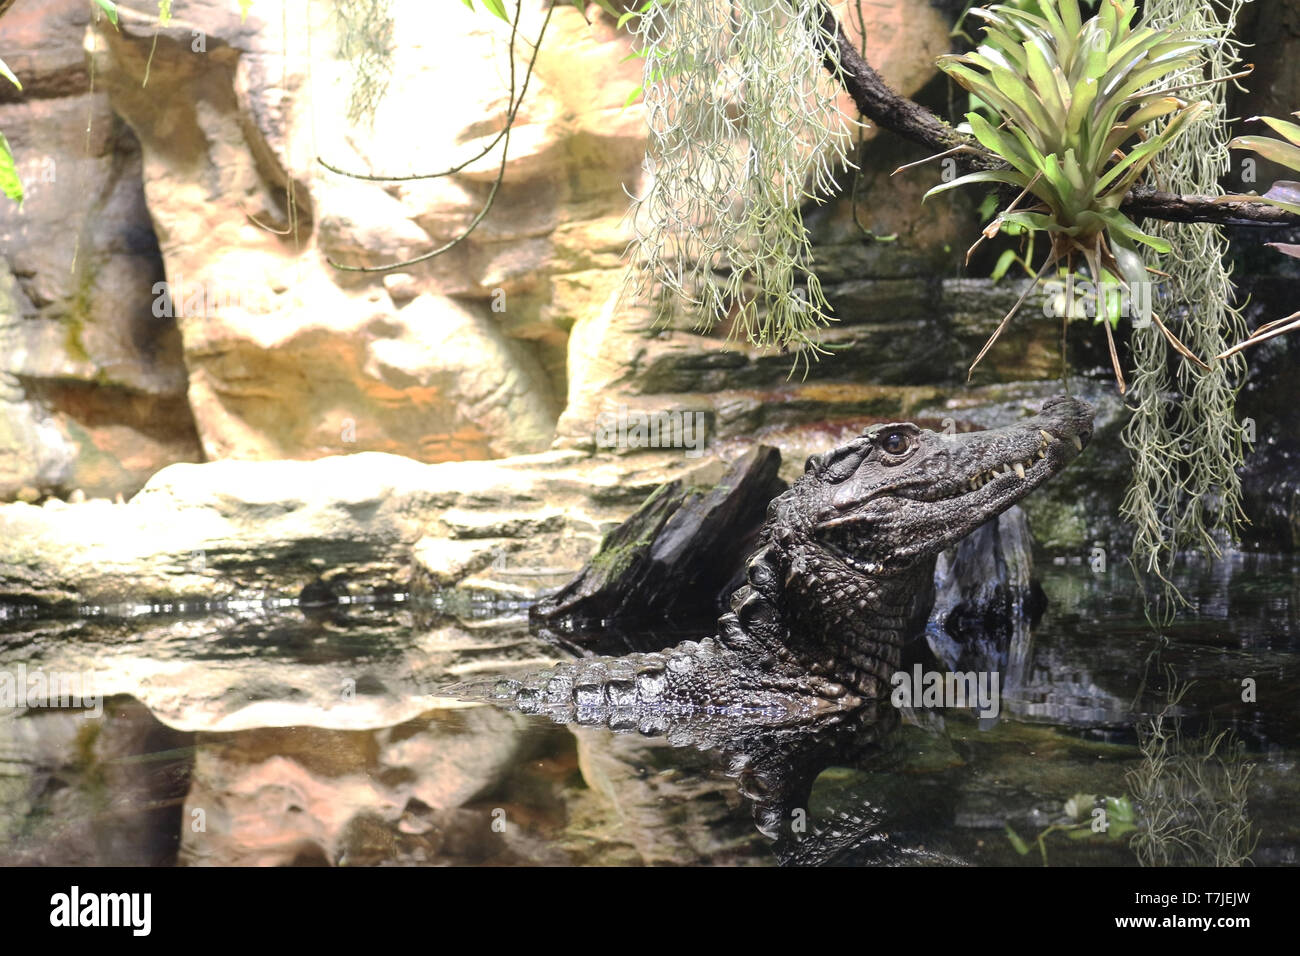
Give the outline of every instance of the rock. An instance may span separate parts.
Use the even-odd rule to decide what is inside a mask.
[[[144,179],[169,281],[178,299],[195,303],[176,315],[191,376],[189,399],[208,458],[316,458],[342,450],[387,451],[426,461],[490,458],[540,450],[549,445],[563,387],[566,328],[585,301],[569,274],[619,269],[626,199],[618,183],[637,177],[644,143],[637,110],[622,110],[623,98],[639,81],[639,63],[625,61],[628,40],[602,19],[590,28],[576,9],[557,8],[511,139],[505,179],[492,212],[451,253],[388,277],[336,270],[324,258],[348,265],[373,265],[422,254],[466,230],[485,202],[500,159],[495,151],[451,177],[386,184],[327,173],[315,160],[376,173],[441,171],[490,145],[506,112],[502,23],[479,12],[446,10],[407,0],[394,4],[393,35],[421,39],[395,49],[385,97],[370,124],[351,125],[344,116],[353,65],[321,52],[336,49],[343,21],[330,6],[297,4],[284,37],[280,17],[253,13],[242,24],[236,0],[195,0],[154,43],[155,24],[127,17],[121,31],[100,28],[105,53],[97,61],[114,106],[139,136],[146,157]],[[431,123],[411,124],[439,88],[460,90]],[[308,99],[306,20],[311,17],[314,103]],[[540,25],[541,4],[528,4],[522,35],[533,36]],[[205,30],[207,52],[191,50],[191,29]],[[152,50],[149,86],[140,85]]]
[[[0,93],[0,116],[26,189],[25,203],[0,202],[0,422],[0,499],[12,499],[23,485],[34,485],[44,494],[62,495],[78,485],[94,494],[135,493],[153,472],[171,462],[197,460],[201,453],[186,399],[186,373],[175,322],[152,312],[153,286],[164,274],[145,199],[139,142],[111,111],[101,86],[92,91],[82,42],[92,10],[79,0],[18,0],[0,21],[0,45],[10,52],[6,59],[25,85],[21,93],[6,83]]]
[[[590,460],[577,453],[559,451],[489,462],[454,462],[430,466],[398,456],[364,453],[304,462],[220,462],[174,465],[160,472],[125,506],[95,500],[54,510],[18,504],[0,506],[0,594],[6,603],[56,605],[133,603],[202,605],[225,599],[293,598],[323,576],[335,594],[394,592],[453,584],[492,590],[492,575],[500,575],[502,590],[536,596],[546,569],[567,579],[593,551],[602,531],[626,517],[659,483],[686,475],[717,481],[720,463],[664,454],[627,461]],[[485,553],[510,554],[510,567],[482,569],[471,559],[461,560],[459,574],[478,574],[476,581],[463,580],[443,566],[421,570],[412,563],[413,552],[434,561],[439,545],[415,548],[424,536],[481,542]]]

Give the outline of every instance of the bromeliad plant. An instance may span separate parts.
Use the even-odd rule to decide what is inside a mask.
[[[1210,39],[1185,31],[1158,31],[1140,23],[1134,27],[1135,0],[1107,0],[1095,16],[1083,22],[1077,0],[1041,4],[1041,15],[1005,5],[970,10],[986,22],[984,41],[971,53],[940,57],[938,66],[1003,119],[996,127],[977,111],[966,114],[972,134],[1009,167],[973,172],[931,189],[926,197],[964,184],[993,182],[1021,188],[1020,195],[985,228],[982,238],[991,238],[1007,223],[1049,235],[1050,252],[1035,278],[971,364],[972,373],[1044,274],[1061,263],[1071,278],[1080,259],[1086,263],[1098,288],[1109,278],[1130,294],[1148,275],[1138,245],[1168,252],[1169,243],[1142,230],[1120,210],[1123,199],[1158,154],[1203,113],[1207,105],[1170,95],[1169,80],[1200,69],[1199,51]],[[1103,321],[1120,391],[1125,389],[1110,322]],[[1153,313],[1151,317],[1181,355],[1202,364]],[[1155,120],[1164,120],[1158,133],[1145,128]],[[1028,195],[1038,202],[1021,208],[1020,204]]]

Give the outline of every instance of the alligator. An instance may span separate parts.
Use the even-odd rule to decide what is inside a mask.
[[[886,698],[906,640],[922,632],[932,599],[932,582],[937,555],[1056,475],[1083,450],[1092,435],[1093,407],[1077,398],[1057,397],[1045,402],[1039,414],[1004,427],[945,435],[907,423],[875,425],[838,449],[808,458],[802,478],[770,503],[757,548],[746,563],[746,581],[734,593],[713,637],[681,643],[665,650],[571,660],[542,673],[450,689],[455,696],[490,700],[526,713],[544,714],[559,723],[604,724],[613,729],[657,735],[704,720],[713,731],[686,737],[698,747],[721,746],[742,728],[793,728],[816,726]]]

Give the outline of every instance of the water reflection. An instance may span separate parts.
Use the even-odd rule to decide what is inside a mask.
[[[1285,677],[1296,650],[1300,582],[1295,561],[1236,555],[1228,564],[1192,568],[1182,584],[1201,610],[1157,634],[1145,623],[1131,578],[1122,570],[1098,576],[1085,567],[1040,565],[1047,608],[1037,623],[1015,622],[976,641],[921,641],[910,652],[928,667],[1000,667],[1006,674],[1000,718],[984,722],[966,712],[880,707],[798,728],[765,728],[726,717],[682,722],[657,737],[567,725],[483,706],[461,706],[432,694],[452,681],[543,666],[557,653],[529,632],[518,607],[452,601],[324,608],[244,607],[197,614],[8,619],[0,630],[0,671],[27,668],[91,674],[105,701],[101,718],[44,706],[0,714],[0,862],[187,864],[954,864],[1041,865],[1037,852],[1021,856],[1006,830],[1030,840],[1044,830],[1050,865],[1188,862],[1178,849],[1199,828],[1205,863],[1249,856],[1257,864],[1295,863],[1300,838],[1290,822],[1299,713]],[[1088,830],[1073,838],[1080,795],[1133,799],[1148,835],[1119,840]],[[661,634],[641,639],[671,644],[682,636]]]

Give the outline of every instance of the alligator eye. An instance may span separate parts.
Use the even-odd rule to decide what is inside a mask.
[[[886,434],[881,441],[880,447],[889,454],[894,455],[900,455],[907,451],[910,446],[910,442],[909,438],[905,433],[898,431],[894,431]]]

